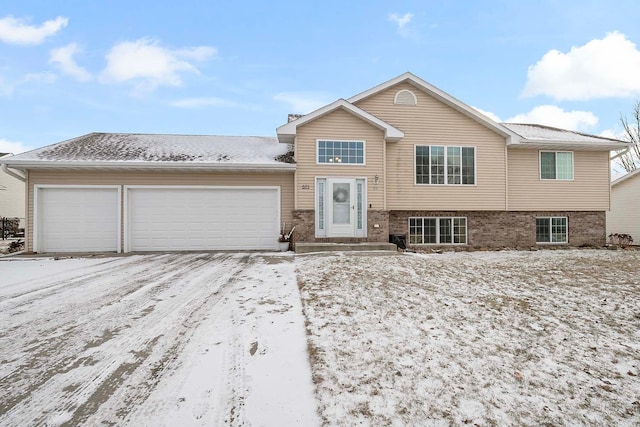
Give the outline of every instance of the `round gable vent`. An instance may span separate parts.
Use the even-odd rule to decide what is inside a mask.
[[[404,89],[397,92],[394,99],[394,104],[405,105],[417,105],[417,99],[415,95],[411,90]]]

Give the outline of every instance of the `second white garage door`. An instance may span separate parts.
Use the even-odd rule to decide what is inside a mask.
[[[200,250],[271,250],[277,248],[277,238],[279,234],[280,202],[279,188],[270,187],[201,187],[197,188],[171,187],[127,187],[127,234],[129,251]]]

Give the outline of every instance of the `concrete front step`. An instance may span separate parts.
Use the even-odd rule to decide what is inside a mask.
[[[397,251],[397,245],[390,243],[377,243],[373,242],[355,243],[307,243],[301,242],[295,244],[295,252],[298,253],[323,252],[348,251]]]

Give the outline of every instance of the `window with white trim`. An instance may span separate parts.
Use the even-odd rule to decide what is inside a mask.
[[[475,185],[475,147],[453,146],[415,145],[415,184],[446,185]]]
[[[540,151],[540,179],[545,180],[573,180],[573,152],[561,151]]]
[[[422,244],[467,244],[467,221],[466,217],[411,217],[409,220],[409,244],[421,245]]]
[[[540,217],[536,219],[536,243],[567,243],[568,231],[568,225],[567,217]]]
[[[317,163],[322,164],[365,164],[364,141],[348,141],[326,140],[317,140]]]

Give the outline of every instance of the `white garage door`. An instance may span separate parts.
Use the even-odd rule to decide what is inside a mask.
[[[192,250],[223,250],[276,249],[279,230],[279,191],[275,188],[206,188],[128,188],[128,251]]]
[[[118,250],[119,220],[119,193],[117,188],[38,188],[37,251],[42,252],[105,252]]]

